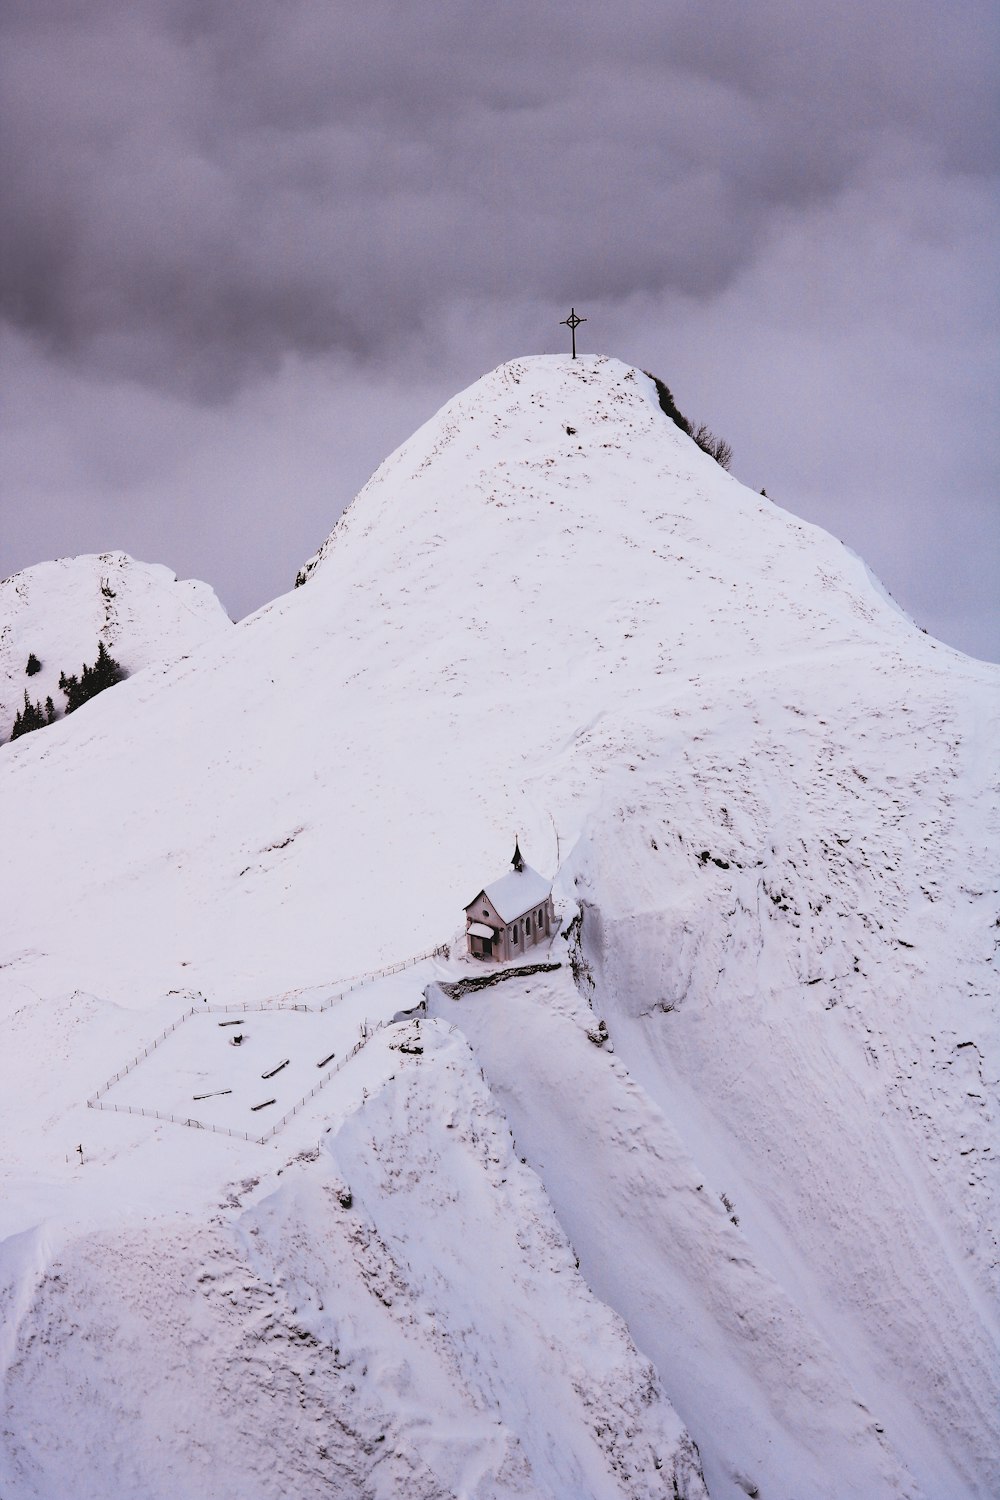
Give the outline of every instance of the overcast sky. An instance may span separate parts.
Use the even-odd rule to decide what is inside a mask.
[[[969,653],[1000,660],[1000,508],[998,504],[998,15],[996,0],[839,0],[835,7],[792,0],[413,1],[241,0],[6,0],[2,8],[2,454],[0,460],[0,577],[51,557],[118,548],[210,582],[235,618],[284,591],[375,466],[451,395],[506,358],[566,348],[569,304],[587,317],[580,348],[617,355],[660,375],[685,413],[730,440],[736,476],[857,549],[922,626]]]

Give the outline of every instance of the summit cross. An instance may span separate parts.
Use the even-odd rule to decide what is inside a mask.
[[[561,321],[561,326],[567,326],[570,328],[572,337],[572,358],[576,359],[576,344],[575,337],[577,327],[588,320],[585,318],[580,318],[575,312],[575,308],[571,308],[571,312],[568,318]]]

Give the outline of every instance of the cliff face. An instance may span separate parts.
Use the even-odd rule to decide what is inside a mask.
[[[137,1300],[150,1341],[170,1342],[178,1314],[177,1284],[217,1288],[206,1319],[197,1391],[215,1389],[255,1337],[283,1328],[267,1368],[294,1371],[292,1324],[314,1353],[304,1406],[319,1428],[355,1434],[341,1493],[372,1482],[380,1433],[396,1494],[698,1494],[698,1463],[671,1406],[698,1442],[711,1495],[989,1495],[995,1476],[995,1189],[989,1176],[998,1080],[994,750],[1000,728],[1000,674],[923,636],[840,543],[739,486],[662,414],[653,383],[603,357],[528,359],[501,366],[448,405],[383,464],[304,572],[305,585],[163,671],[141,673],[65,722],[3,748],[0,821],[19,850],[0,879],[0,996],[18,1055],[4,1241],[13,1307],[6,1396],[18,1412],[15,1433],[66,1395],[59,1377],[27,1376],[37,1330],[55,1337],[53,1276],[77,1278],[94,1321],[112,1315],[85,1266],[105,1267],[126,1210],[132,1223],[129,1277],[180,1235],[187,1247],[162,1297],[146,1278]],[[516,830],[531,864],[554,876],[565,933],[553,945],[554,974],[514,980],[455,1003],[433,990],[432,1014],[404,1050],[388,1027],[267,1147],[86,1111],[81,1102],[187,1005],[330,992],[332,984],[450,939],[464,902],[503,866]],[[359,1003],[373,1019],[393,1014],[434,979],[455,979],[468,965],[457,956],[376,986]],[[316,1493],[322,1469],[299,1471],[272,1437],[270,1478],[233,1494]],[[56,1493],[47,1462],[16,1437],[14,1495]],[[428,1390],[465,1391],[428,1435]],[[124,1367],[113,1357],[95,1387],[120,1408]],[[86,1134],[92,1169],[59,1166]],[[609,1029],[615,1055],[587,1038],[598,1015]],[[60,1335],[67,1372],[88,1341]],[[268,1377],[255,1364],[247,1401],[258,1402]],[[105,1398],[86,1399],[95,1438]],[[520,1227],[500,1254],[500,1218]]]

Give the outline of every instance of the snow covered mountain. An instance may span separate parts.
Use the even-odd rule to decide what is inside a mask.
[[[148,665],[160,665],[195,650],[213,634],[232,625],[209,585],[193,580],[179,581],[165,566],[140,563],[120,551],[42,563],[0,581],[0,741],[8,739],[15,716],[23,707],[25,691],[33,704],[52,698],[57,714],[65,710],[65,700],[59,689],[60,673],[80,675],[82,662],[93,664],[100,641],[129,674]],[[37,670],[26,670],[31,656],[38,663]]]
[[[0,749],[0,822],[16,855],[0,876],[0,1009],[5,1033],[0,1470],[4,1499],[61,1495],[700,1496],[729,1497],[989,1496],[998,1489],[996,1137],[1000,669],[967,659],[921,634],[842,545],[738,485],[666,418],[651,380],[612,359],[533,358],[504,365],[451,402],[380,468],[304,572],[306,584],[162,671],[139,673],[71,719]],[[465,901],[502,870],[517,831],[530,862],[552,876],[564,924],[540,971],[471,993],[461,945],[386,977],[373,972],[455,938]],[[272,1062],[274,1109],[297,1111],[265,1144],[172,1123],[164,1114],[261,1135],[243,1092]],[[385,1022],[426,995],[427,1017],[384,1026],[348,1061],[361,1022]],[[338,1058],[317,1094],[294,1082],[309,1028],[310,1067]],[[226,1041],[231,1018],[245,1026],[248,1053]]]

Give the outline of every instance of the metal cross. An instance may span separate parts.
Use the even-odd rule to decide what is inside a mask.
[[[587,319],[578,317],[575,312],[575,308],[571,308],[571,315],[566,319],[561,321],[560,326],[567,326],[570,328],[572,337],[572,358],[576,359],[576,343],[575,341],[576,329],[581,324],[587,321]]]

